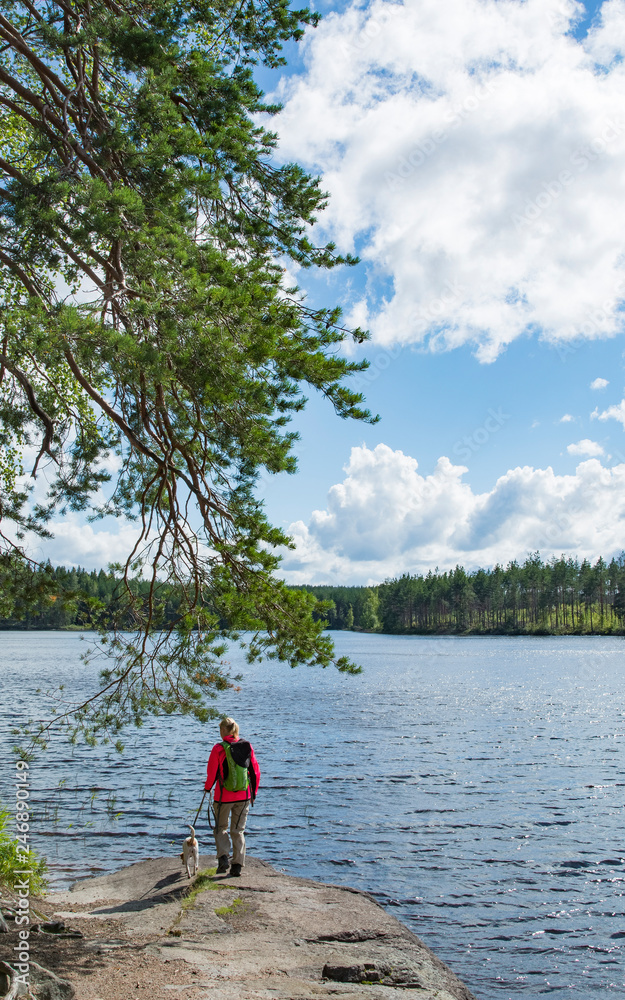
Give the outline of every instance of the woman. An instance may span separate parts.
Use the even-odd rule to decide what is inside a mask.
[[[260,780],[260,770],[251,743],[239,739],[239,727],[234,719],[227,717],[220,722],[221,741],[212,748],[208,762],[205,790],[210,791],[215,785],[213,809],[215,819],[214,832],[218,862],[217,874],[227,874],[234,877],[239,877],[245,861],[245,843],[244,832],[250,805],[256,795]],[[232,863],[228,872],[231,841],[232,845]]]

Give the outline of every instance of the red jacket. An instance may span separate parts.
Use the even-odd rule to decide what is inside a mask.
[[[215,784],[214,800],[228,802],[245,800],[251,798],[251,789],[234,792],[221,787],[220,781],[217,780],[218,775],[223,775],[223,765],[226,758],[226,754],[221,741],[212,748],[207,765],[207,776],[204,790],[209,791]],[[260,769],[252,748],[251,753],[251,765],[255,775],[257,792],[260,782]],[[226,736],[225,741],[232,743],[239,741],[231,736]]]

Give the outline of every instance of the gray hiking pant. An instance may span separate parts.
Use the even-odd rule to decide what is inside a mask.
[[[230,848],[232,840],[232,864],[245,865],[245,843],[244,832],[250,805],[249,800],[230,802],[213,802],[213,811],[215,819],[214,833],[217,857],[230,854]]]

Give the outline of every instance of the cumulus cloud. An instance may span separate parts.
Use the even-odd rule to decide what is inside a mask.
[[[598,377],[590,383],[590,388],[593,390],[600,390],[605,388],[609,385],[609,381],[603,378]]]
[[[454,465],[443,456],[430,475],[421,475],[416,459],[381,443],[373,451],[364,446],[353,448],[344,480],[330,489],[325,510],[315,511],[307,524],[300,520],[290,527],[298,549],[284,556],[283,573],[289,582],[374,583],[399,574],[449,568],[461,563],[469,569],[522,558],[539,548],[544,557],[566,553],[592,559],[619,553],[623,546],[622,522],[625,517],[625,463],[607,470],[595,457],[579,464],[574,475],[558,476],[549,468],[517,467],[499,478],[489,492],[475,493],[465,480],[466,467]]]
[[[112,562],[125,562],[129,552],[133,549],[139,530],[137,525],[124,520],[114,521],[110,528],[96,527],[86,524],[80,515],[70,512],[62,520],[52,521],[47,525],[54,537],[43,540],[28,532],[23,543],[29,557],[40,562],[50,561],[54,565],[81,567],[88,570],[105,568]],[[18,541],[11,525],[5,525],[5,534],[14,541]]]
[[[591,35],[591,52],[601,66],[608,67],[621,57],[625,49],[625,3],[621,0],[611,0],[603,5],[600,21]]]
[[[125,562],[136,541],[138,530],[137,526],[124,522],[115,525],[115,530],[94,528],[70,513],[62,520],[51,525],[54,537],[42,543],[40,554],[36,550],[36,546],[29,545],[29,553],[37,558],[49,559],[54,565],[79,566],[90,570],[104,568],[111,562]]]
[[[568,423],[573,421],[574,417],[570,414],[566,413],[568,414],[565,414],[560,418],[559,423]]]
[[[472,343],[480,360],[489,361],[521,334],[538,330],[554,343],[613,335],[623,329],[625,235],[620,220],[625,152],[625,116],[622,100],[625,78],[625,6],[622,0],[604,0],[600,22],[582,43],[570,33],[584,6],[574,0],[422,0],[418,3],[372,0],[329,15],[304,43],[305,73],[283,80],[278,96],[286,105],[279,122],[282,154],[321,172],[332,201],[321,222],[343,250],[358,250],[369,269],[368,289],[352,301],[352,319],[371,328],[378,343],[426,343],[433,349]]]
[[[291,583],[376,583],[399,574],[451,568],[460,562],[468,569],[521,559],[538,548],[545,558],[564,552],[593,560],[619,553],[623,547],[623,522],[625,518],[625,463],[606,469],[595,456],[581,462],[573,475],[557,476],[551,468],[539,469],[527,466],[510,469],[486,492],[476,493],[465,479],[468,469],[442,456],[429,474],[421,474],[416,458],[382,444],[375,448],[353,447],[343,480],[330,488],[325,508],[291,525],[289,531],[296,543],[296,551],[285,551],[281,573]],[[42,543],[30,538],[29,554],[36,559],[49,559],[55,564],[98,569],[113,561],[123,561],[136,539],[136,525],[121,521],[86,526],[78,514],[71,513],[51,526],[55,537]],[[601,445],[585,439],[568,447],[571,454],[596,456],[602,453]]]
[[[600,444],[589,439],[583,439],[578,442],[567,445],[567,452],[572,455],[579,456],[596,457],[604,454],[604,449]]]
[[[124,562],[134,546],[141,528],[125,518],[108,517],[90,524],[85,522],[85,514],[69,511],[61,518],[51,520],[46,526],[53,538],[42,539],[30,531],[26,533],[24,539],[20,541],[29,557],[37,561],[50,561],[53,565],[80,566],[88,570],[105,568],[112,562]],[[17,479],[19,487],[30,491],[30,502],[45,505],[48,501],[48,491],[55,474],[55,469],[51,462],[42,462],[35,480],[30,474],[39,450],[31,445],[23,449],[22,457],[25,474]],[[112,452],[98,458],[97,469],[107,471],[114,482],[122,460]],[[14,543],[18,542],[16,527],[12,522],[3,523],[3,531]],[[105,485],[97,490],[93,498],[95,504],[101,505],[105,503],[107,486]]]

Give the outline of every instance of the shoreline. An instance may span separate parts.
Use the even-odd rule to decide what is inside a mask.
[[[68,985],[55,987],[59,996],[84,1000],[125,1000],[149,990],[150,1000],[320,1000],[331,996],[349,1000],[390,1000],[406,992],[423,1000],[477,1000],[467,987],[415,934],[388,912],[367,892],[283,874],[267,863],[249,856],[241,878],[214,875],[215,857],[201,856],[199,876],[189,882],[177,857],[148,858],[110,874],[77,881],[69,890],[51,893],[33,904],[58,930],[31,933],[31,959]],[[10,933],[0,935],[0,958],[8,962],[15,932],[9,919]]]
[[[422,630],[414,629],[398,631],[384,631],[377,629],[367,629],[355,627],[351,629],[328,628],[324,630],[330,633],[366,635],[422,637],[491,638],[503,637],[522,638],[544,638],[548,637],[559,638],[625,638],[625,628],[587,631],[575,630],[551,630],[536,628],[527,630],[517,629],[504,630],[500,629],[470,629],[466,630],[450,629]],[[9,626],[0,624],[0,633],[85,633],[98,634],[98,629],[86,626],[68,626],[52,627],[48,626],[36,627]],[[121,634],[133,634],[130,630],[120,629]]]

